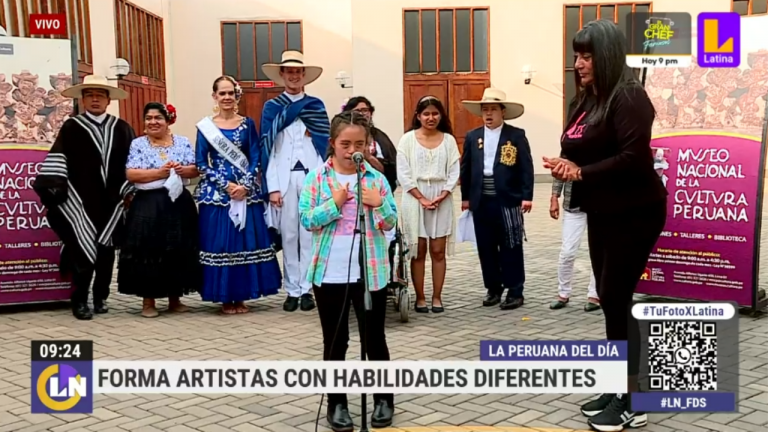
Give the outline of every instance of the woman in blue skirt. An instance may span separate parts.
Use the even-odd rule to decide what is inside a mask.
[[[195,195],[199,206],[200,240],[200,258],[203,270],[202,300],[222,304],[222,312],[226,314],[247,313],[245,301],[276,294],[283,282],[271,237],[264,218],[265,208],[258,183],[259,137],[254,120],[237,115],[237,106],[243,91],[232,77],[223,76],[215,80],[213,86],[214,116],[205,118],[197,124],[196,165],[202,175]]]

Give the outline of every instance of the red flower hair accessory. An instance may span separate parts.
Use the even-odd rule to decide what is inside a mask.
[[[177,114],[176,110],[174,106],[170,104],[166,104],[168,105],[165,105],[169,120],[168,122],[170,126],[171,125],[174,124],[177,118]]]

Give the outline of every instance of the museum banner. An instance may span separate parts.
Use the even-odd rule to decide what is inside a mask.
[[[754,307],[759,296],[757,281],[764,173],[766,96],[768,92],[768,39],[760,36],[768,26],[768,16],[741,17],[741,65],[737,68],[701,68],[697,63],[694,43],[694,58],[690,67],[648,69],[646,87],[657,111],[652,144],[655,167],[669,193],[666,226],[652,253],[638,287],[637,293],[685,299],[717,301],[734,301],[743,306]]]
[[[38,170],[64,121],[68,119],[74,109],[72,100],[61,96],[60,92],[71,85],[73,71],[70,39],[0,38],[0,304],[10,304],[65,300],[69,300],[72,290],[71,282],[61,277],[59,269],[60,254],[62,243],[50,227],[46,218],[46,211],[32,188]]]

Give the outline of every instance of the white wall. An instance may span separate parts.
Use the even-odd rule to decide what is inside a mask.
[[[172,0],[170,4],[170,43],[173,61],[172,74],[168,78],[175,90],[169,96],[169,102],[175,105],[179,112],[179,118],[174,130],[193,138],[195,133],[194,125],[204,116],[210,115],[212,106],[211,85],[214,79],[222,74],[221,20],[275,20],[298,19],[303,21],[303,50],[306,61],[324,67],[324,73],[319,80],[307,87],[306,92],[322,99],[331,113],[337,112],[344,98],[349,97],[349,90],[342,90],[334,79],[339,70],[351,71],[352,66],[351,25],[351,0],[282,0],[278,1],[244,0]]]
[[[89,2],[93,72],[95,74],[113,78],[114,72],[110,67],[114,65],[117,54],[116,43],[115,8],[113,0],[97,0]],[[163,18],[164,22],[167,84],[169,98],[174,87],[170,68],[173,66],[171,53],[170,34],[168,30],[169,12],[168,4],[172,0],[130,0],[133,4]],[[113,101],[108,109],[109,114],[119,115],[119,103]]]
[[[542,156],[551,156],[559,153],[559,138],[562,132],[563,102],[563,5],[585,3],[616,3],[616,1],[537,0],[533,1],[507,0],[388,0],[384,1],[352,0],[352,73],[355,93],[369,97],[376,106],[376,122],[396,143],[403,131],[403,51],[402,8],[490,6],[490,64],[492,85],[505,91],[510,99],[523,103],[526,107],[526,114],[512,123],[525,129],[531,145],[537,175],[546,173],[539,162]],[[690,12],[694,21],[697,14],[704,11],[730,11],[730,0],[658,0],[653,2],[653,11]],[[537,86],[524,84],[521,69],[526,63],[538,72],[532,81]]]

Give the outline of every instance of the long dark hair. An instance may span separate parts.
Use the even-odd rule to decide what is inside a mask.
[[[342,111],[351,111],[355,109],[360,103],[364,103],[368,108],[373,115],[375,109],[370,100],[363,96],[356,96],[349,99],[344,106]]]
[[[608,20],[596,20],[589,23],[575,35],[572,44],[575,53],[587,53],[592,55],[592,68],[594,80],[590,86],[584,87],[581,83],[581,79],[577,72],[575,75],[577,95],[574,101],[577,107],[582,108],[589,102],[594,106],[587,115],[585,120],[588,125],[603,122],[608,114],[610,105],[617,92],[636,86],[642,86],[633,72],[626,64],[626,38],[617,25]],[[572,115],[576,114],[579,110],[574,109]]]
[[[412,119],[411,130],[419,129],[422,125],[418,117],[427,107],[434,106],[438,111],[440,115],[440,120],[436,129],[449,135],[453,135],[452,126],[442,102],[437,98],[433,96],[424,96],[417,104],[416,109]]]
[[[331,142],[327,149],[326,157],[332,157],[334,154],[334,143],[343,129],[348,126],[353,125],[362,127],[366,133],[366,140],[369,140],[371,136],[371,127],[366,117],[354,111],[346,111],[346,110],[338,114],[332,119],[330,129],[330,140]]]

